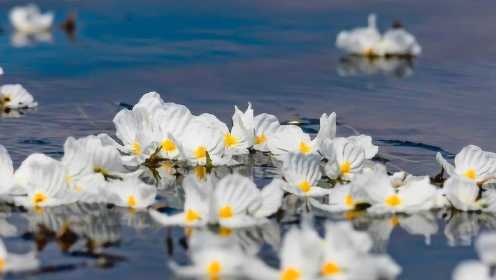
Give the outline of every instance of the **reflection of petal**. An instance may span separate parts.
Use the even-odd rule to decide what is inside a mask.
[[[478,234],[479,230],[478,218],[476,213],[461,212],[457,212],[451,219],[445,227],[444,232],[450,246],[470,246],[472,242],[472,238]]]
[[[29,34],[21,32],[16,32],[12,35],[11,40],[11,45],[14,47],[20,47],[18,48],[34,45],[38,43],[50,43],[53,41],[52,34],[51,32],[45,32],[35,33]]]
[[[9,223],[6,218],[0,218],[0,235],[3,237],[13,237],[17,235],[18,233],[17,227],[14,225]]]
[[[374,250],[377,250],[379,252],[384,253],[387,251],[387,247],[388,241],[393,230],[396,225],[396,220],[391,220],[396,218],[394,217],[387,217],[381,218],[373,219],[367,231],[372,239],[374,244]]]
[[[430,239],[431,235],[438,233],[438,226],[435,218],[433,214],[429,212],[423,212],[425,213],[420,213],[400,219],[400,223],[401,227],[405,229],[409,234],[415,235],[417,234],[425,236],[425,241],[427,245],[430,245]]]
[[[124,208],[119,208],[116,210],[120,212],[120,213],[122,224],[126,225],[140,231],[145,229],[151,227],[154,223],[148,212],[144,211],[137,212]]]
[[[351,76],[376,75],[378,74],[387,75],[392,75],[398,78],[402,78],[407,77],[413,74],[413,64],[411,59],[394,57],[389,58],[381,57],[372,57],[374,58],[359,56],[348,56],[341,59],[337,67],[337,71],[339,75],[344,77]]]

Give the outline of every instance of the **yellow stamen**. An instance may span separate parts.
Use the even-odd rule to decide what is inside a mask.
[[[391,195],[385,199],[385,202],[388,206],[395,207],[401,204],[401,200],[398,195]]]
[[[257,145],[265,143],[267,140],[267,138],[265,134],[261,134],[257,136],[256,137],[256,143]]]
[[[165,139],[161,144],[161,149],[165,152],[170,153],[176,151],[177,148],[175,143],[173,141],[169,139]]]
[[[130,195],[128,198],[128,206],[132,208],[135,208],[137,205],[137,199],[134,195]]]
[[[471,180],[475,180],[477,176],[477,171],[475,169],[471,168],[466,171],[465,171],[463,175],[466,177]]]
[[[191,223],[200,220],[201,217],[199,213],[198,212],[191,209],[188,209],[185,214],[185,220],[187,223]]]
[[[65,179],[66,183],[70,185],[73,181],[74,180],[73,176],[66,176]]]
[[[376,56],[376,55],[375,51],[371,48],[368,48],[364,50],[363,54],[368,57],[372,57]]]
[[[231,235],[232,233],[232,229],[223,227],[220,227],[218,233],[219,235],[223,237],[227,237]]]
[[[305,193],[310,191],[311,190],[311,186],[310,182],[309,182],[305,180],[306,181],[301,182],[298,186],[301,191],[305,192]]]
[[[326,276],[333,276],[341,272],[341,269],[336,263],[332,262],[328,262],[324,264],[321,269],[321,275]]]
[[[40,192],[36,192],[32,198],[33,204],[36,206],[40,206],[40,204],[44,203],[48,198],[49,197]]]
[[[142,149],[140,143],[136,142],[134,142],[131,146],[131,152],[136,156],[140,156],[142,153]]]
[[[224,137],[224,144],[226,148],[231,148],[235,146],[239,143],[239,140],[233,135],[229,133],[226,133]]]
[[[339,169],[340,167],[340,173],[344,175],[346,175],[350,173],[352,167],[350,162],[348,161],[344,161],[341,165],[340,163]]]
[[[355,204],[355,203],[351,195],[346,195],[344,201],[345,205],[349,208],[354,208]]]
[[[5,268],[6,263],[4,258],[0,258],[0,272],[3,272]]]
[[[294,268],[288,267],[290,268],[286,268],[281,274],[280,280],[299,280],[301,276],[301,274],[299,270]]]
[[[218,214],[220,219],[227,219],[232,218],[234,214],[233,215],[233,210],[230,206],[226,205],[220,209]]]
[[[197,160],[202,160],[206,159],[207,151],[207,149],[203,146],[198,146],[194,151],[194,155]]]
[[[312,148],[311,146],[307,144],[302,141],[299,145],[299,149],[300,153],[305,154],[305,155],[308,154],[312,152]]]
[[[79,186],[81,185],[76,185],[75,188],[75,192],[81,192],[82,190],[83,189]]]
[[[218,261],[212,261],[208,266],[207,271],[211,280],[215,280],[219,279],[219,275],[222,271],[222,266],[220,262]]]

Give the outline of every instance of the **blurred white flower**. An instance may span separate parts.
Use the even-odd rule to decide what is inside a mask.
[[[33,97],[22,85],[18,84],[11,84],[7,85],[0,86],[0,108],[19,109],[24,109],[37,107],[38,103],[34,101]]]
[[[11,9],[9,15],[10,21],[16,30],[26,33],[34,33],[46,31],[50,29],[52,25],[54,17],[53,13],[49,12],[42,14],[39,8],[33,4],[23,6],[17,6]]]

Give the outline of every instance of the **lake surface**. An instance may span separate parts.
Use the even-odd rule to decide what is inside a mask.
[[[338,134],[345,135],[355,130],[372,135],[381,147],[381,156],[389,160],[390,169],[404,169],[416,175],[435,174],[440,170],[434,161],[434,152],[443,151],[448,155],[454,154],[467,144],[476,144],[487,150],[496,151],[495,137],[496,39],[494,33],[496,1],[445,0],[363,1],[288,0],[216,1],[111,0],[59,1],[46,0],[39,3],[43,10],[55,10],[57,24],[50,42],[32,42],[24,47],[14,47],[15,35],[8,22],[8,10],[20,1],[0,1],[0,64],[7,73],[0,77],[0,83],[22,83],[35,97],[41,106],[19,118],[0,118],[0,144],[7,146],[17,166],[29,153],[43,152],[55,157],[61,156],[63,142],[69,136],[82,136],[102,132],[113,133],[112,117],[125,104],[134,104],[142,94],[154,90],[160,92],[165,100],[187,105],[194,113],[211,112],[229,123],[235,104],[242,107],[252,101],[256,112],[274,113],[282,120],[304,119],[310,132],[321,113],[337,112],[338,117]],[[181,245],[182,230],[177,228],[166,230],[157,225],[146,215],[116,208],[75,206],[70,209],[56,209],[39,213],[22,213],[18,209],[2,208],[7,220],[18,229],[2,232],[11,251],[26,251],[38,243],[43,267],[40,279],[135,279],[140,276],[155,279],[174,279],[166,265],[171,259],[184,260],[185,252]],[[394,229],[388,221],[391,217],[356,222],[357,226],[373,233],[377,251],[387,251],[404,268],[400,279],[448,279],[454,266],[461,260],[476,257],[471,241],[477,233],[496,224],[496,217],[459,213],[425,213],[418,217],[401,219]],[[380,63],[347,59],[333,46],[339,30],[365,25],[369,12],[376,12],[382,31],[398,18],[416,36],[423,49],[423,55],[412,62],[388,62],[392,72],[377,68]],[[78,30],[71,38],[58,29],[58,25],[70,11],[77,11]],[[78,228],[70,231],[61,231],[74,216],[89,218],[76,221]],[[433,233],[428,246],[423,235],[411,234],[414,230]],[[270,230],[286,230],[291,223],[275,223]],[[104,245],[108,247],[90,254],[87,249]],[[268,175],[254,178],[260,183],[268,181]],[[33,278],[33,275],[18,275],[13,278]],[[166,201],[169,194],[162,192],[162,200]],[[263,251],[270,260],[274,253]],[[46,234],[47,228],[58,234]],[[68,250],[65,245],[75,243]]]

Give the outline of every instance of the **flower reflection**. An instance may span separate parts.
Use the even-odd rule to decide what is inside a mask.
[[[14,47],[20,48],[32,46],[42,43],[52,43],[53,41],[53,37],[51,32],[47,31],[48,32],[32,33],[16,32],[11,36],[10,41],[11,45]]]
[[[405,78],[414,74],[414,66],[413,59],[400,57],[367,57],[351,55],[342,58],[337,66],[337,71],[339,75],[343,77],[356,76],[382,75],[391,76],[398,78]]]

